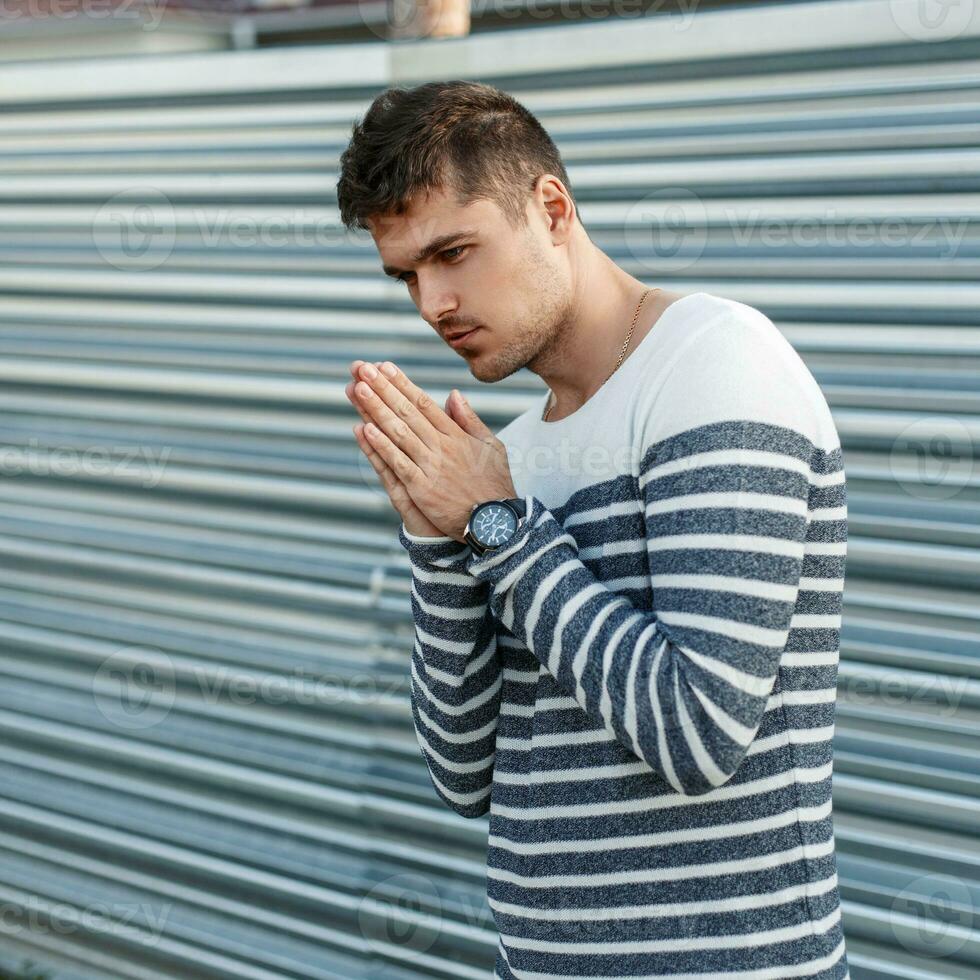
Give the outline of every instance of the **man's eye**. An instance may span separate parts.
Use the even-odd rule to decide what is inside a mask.
[[[463,252],[468,246],[456,246],[449,249],[444,250],[439,254],[443,257],[452,260],[459,257],[457,253]],[[401,282],[408,283],[408,277],[415,274],[408,272],[397,275],[396,279]]]

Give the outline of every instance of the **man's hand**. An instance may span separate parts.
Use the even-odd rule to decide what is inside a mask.
[[[354,432],[380,459],[398,481],[422,516],[441,533],[463,542],[463,533],[473,505],[484,500],[516,496],[505,446],[466,403],[446,402],[452,413],[443,412],[427,393],[417,387],[389,361],[380,366],[392,372],[390,377],[368,362],[354,362],[351,367],[355,382],[350,396],[366,421],[361,433]]]
[[[442,531],[430,522],[416,505],[401,482],[364,435],[364,425],[359,423],[353,429],[360,448],[365,454],[378,476],[393,506],[401,517],[408,532],[420,536],[434,537],[442,535]],[[354,379],[345,387],[345,393],[365,422],[372,421],[353,391],[358,379],[358,367],[366,362],[357,359],[351,366],[351,373]],[[376,362],[375,367],[379,369],[381,362]],[[401,378],[406,377],[399,372]]]

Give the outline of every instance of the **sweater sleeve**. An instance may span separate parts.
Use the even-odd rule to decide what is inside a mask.
[[[702,331],[671,364],[667,379],[650,399],[640,399],[634,500],[617,502],[619,513],[635,502],[646,537],[635,546],[646,550],[652,596],[651,608],[640,608],[609,588],[579,559],[576,541],[536,495],[525,495],[529,518],[507,547],[471,557],[467,568],[476,579],[491,586],[490,606],[503,625],[522,641],[591,719],[682,794],[698,796],[724,784],[736,772],[758,731],[788,638],[802,574],[814,440],[821,422],[819,390],[804,381],[810,374],[777,329],[759,313],[769,326],[723,319],[716,328]],[[601,487],[591,487],[576,510],[576,521],[593,508],[609,519]]]
[[[502,666],[497,645],[496,624],[488,603],[489,586],[467,574],[466,562],[472,550],[449,536],[428,537],[409,534],[402,523],[397,537],[409,556],[412,574],[411,603],[416,632],[411,663],[411,708],[417,740],[437,794],[454,811],[467,818],[479,817],[489,811],[497,722],[501,696]]]

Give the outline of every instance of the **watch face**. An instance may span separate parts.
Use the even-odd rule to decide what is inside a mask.
[[[490,503],[479,508],[473,516],[471,523],[471,532],[478,542],[485,547],[496,547],[502,545],[513,536],[517,528],[517,519],[513,511],[509,507],[496,503]]]

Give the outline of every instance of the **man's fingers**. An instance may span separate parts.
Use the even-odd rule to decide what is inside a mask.
[[[354,427],[354,432],[359,444],[378,473],[391,496],[393,489],[398,489],[402,481],[384,459],[377,445],[384,442],[376,437],[374,442],[365,434],[364,429],[366,424],[371,423],[384,432],[384,426],[378,417],[383,413],[387,413],[389,425],[406,431],[411,438],[415,438],[407,427],[393,417],[391,412],[380,400],[376,394],[369,396],[374,402],[375,415],[366,411],[362,405],[363,397],[354,390],[357,384],[366,382],[351,381],[345,388],[345,392],[354,405],[365,424]],[[395,436],[388,434],[388,441],[395,447],[400,446],[399,441]],[[411,455],[405,450],[405,455]]]
[[[356,381],[360,376],[358,372],[360,365],[367,363],[373,363],[375,367],[380,367],[380,362],[368,362],[361,359],[357,359],[350,364],[350,371],[352,376]]]
[[[350,364],[351,374],[356,383],[362,377],[359,370],[361,365],[370,363],[399,391],[404,395],[431,424],[445,434],[449,434],[455,429],[448,423],[455,422],[449,410],[449,397],[444,410],[424,390],[413,383],[404,372],[390,361],[374,362],[357,359]]]
[[[384,361],[374,365],[380,372],[381,381],[377,386],[378,391],[393,410],[397,410],[398,399],[396,393],[413,406],[425,422],[443,434],[451,434],[456,427],[454,421],[425,390],[413,383],[404,372],[390,361]],[[419,432],[419,436],[425,436],[426,432],[423,426]],[[362,377],[358,370],[356,378]]]
[[[381,478],[384,479],[384,474],[389,471],[387,465],[369,442],[364,434],[364,424],[358,424],[354,429],[355,436],[361,449],[367,457],[372,466]]]
[[[414,504],[402,482],[383,458],[365,434],[364,429],[366,424],[372,421],[370,416],[363,410],[358,399],[353,397],[353,388],[356,382],[352,381],[347,386],[345,390],[364,422],[354,426],[353,430],[358,444],[372,466],[389,498],[390,502],[404,520],[410,510],[415,509]]]
[[[417,430],[423,425],[428,425],[400,393],[392,393],[390,384],[385,399],[366,381],[357,381],[353,392],[362,403],[375,426],[394,447],[416,466],[420,467],[432,455],[432,437],[426,431],[424,440]],[[374,443],[384,455],[384,440]],[[392,466],[398,474],[398,466]],[[393,464],[386,458],[386,463]]]
[[[354,428],[355,436],[359,445],[379,477],[383,486],[394,505],[401,488],[400,482],[385,461],[368,440],[364,433],[364,425],[359,425]]]
[[[352,381],[345,387],[345,394],[351,402],[362,419],[365,423],[371,421],[370,415],[366,413],[359,398],[354,395],[354,387],[357,381]]]
[[[382,458],[397,479],[404,485],[406,491],[411,497],[413,485],[417,485],[420,479],[424,478],[424,473],[415,459],[401,448],[396,441],[389,437],[384,427],[377,424],[365,423],[365,436]]]

